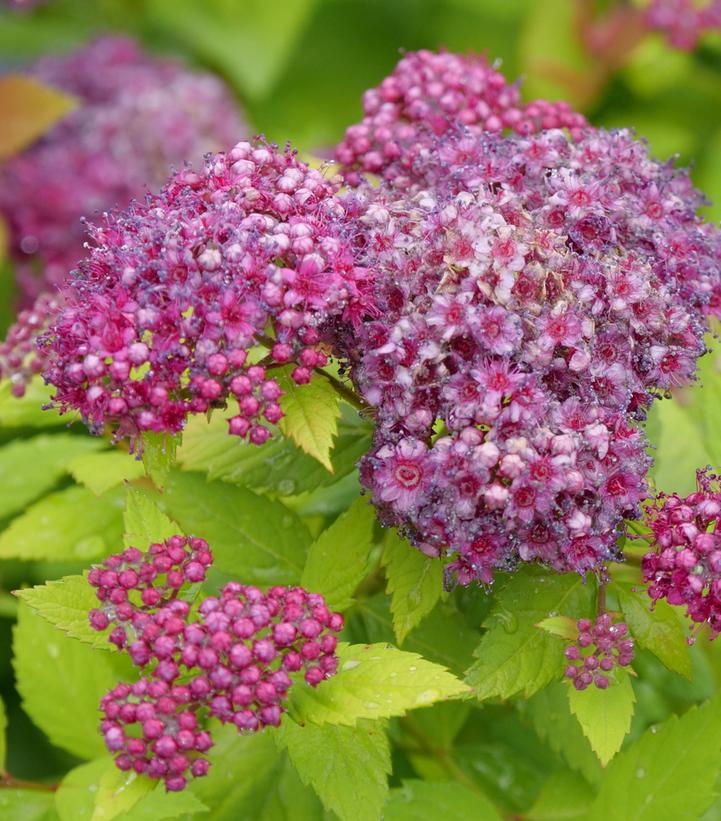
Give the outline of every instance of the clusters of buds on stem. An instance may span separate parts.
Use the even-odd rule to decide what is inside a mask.
[[[90,612],[90,625],[100,632],[112,626],[108,639],[127,654],[144,675],[135,683],[115,685],[101,700],[103,737],[119,768],[162,779],[169,791],[183,790],[189,777],[206,775],[210,764],[205,755],[214,742],[202,723],[208,715],[237,727],[239,732],[255,732],[280,723],[290,689],[300,674],[307,684],[314,687],[337,672],[336,635],[343,627],[342,616],[329,610],[323,597],[298,587],[273,586],[265,593],[256,587],[228,582],[217,595],[204,598],[196,609],[183,596],[193,586],[203,582],[213,557],[205,540],[177,535],[149,547],[145,553],[131,546],[92,569],[88,577],[101,605]]]

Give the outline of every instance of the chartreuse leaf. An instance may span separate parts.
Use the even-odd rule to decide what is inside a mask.
[[[203,812],[208,808],[191,793],[174,794],[165,792],[163,785],[143,776],[130,772],[121,772],[108,755],[75,768],[66,776],[57,792],[55,806],[61,821],[112,821],[117,818],[126,821],[157,821],[168,818],[176,818],[184,813]]]
[[[1,788],[0,793],[0,817],[9,821],[49,821],[56,817],[52,812],[55,795],[51,792],[32,789]]]
[[[565,659],[563,655],[564,640],[536,627],[543,619],[560,614],[576,619],[590,612],[593,587],[574,574],[557,575],[530,568],[524,572],[519,572],[498,594],[497,603],[485,623],[487,630],[474,654],[478,659],[469,670],[466,679],[480,700],[495,697],[506,699],[519,693],[528,697],[542,688],[563,671]]]
[[[68,465],[69,471],[78,483],[82,484],[97,495],[101,495],[108,490],[126,481],[131,481],[142,477],[145,471],[142,463],[127,453],[120,450],[108,450],[100,453],[93,453],[75,457]]]
[[[391,609],[394,631],[399,644],[402,644],[409,632],[420,623],[422,619],[432,611],[441,596],[443,588],[443,570],[440,560],[431,559],[416,549],[395,530],[389,530],[386,536],[382,558],[385,569],[387,593],[391,596]]]
[[[7,718],[5,707],[3,700],[0,697],[0,773],[5,773],[6,746],[6,740]]]
[[[289,437],[305,452],[316,459],[332,474],[333,468],[330,457],[333,441],[337,434],[340,412],[338,395],[329,380],[321,375],[315,374],[309,384],[297,386],[287,373],[282,373],[276,378],[285,394],[279,400],[285,416],[279,421],[282,432]]]
[[[4,491],[0,495],[0,519],[20,510],[52,488],[66,471],[74,458],[103,447],[102,440],[65,434],[41,435],[26,439],[20,439],[0,448],[0,485]]]
[[[383,811],[382,818],[386,821],[417,821],[421,819],[442,819],[446,821],[500,821],[501,816],[494,806],[480,791],[474,790],[458,782],[429,782],[413,779],[403,781],[403,786],[392,790]]]
[[[311,540],[306,526],[294,513],[280,503],[253,493],[246,489],[219,482],[207,482],[203,474],[174,472],[169,477],[160,503],[180,525],[184,533],[200,535],[208,541],[213,552],[215,568],[247,583],[264,585],[279,584],[297,584],[300,580],[307,550]]]
[[[334,521],[332,525],[322,532],[316,541],[311,545],[301,579],[302,586],[311,591],[323,594],[330,608],[334,610],[345,610],[353,601],[353,593],[364,576],[373,540],[374,510],[367,498],[361,497]]]
[[[592,685],[585,690],[579,691],[569,684],[567,688],[570,708],[578,720],[583,732],[600,761],[605,766],[619,750],[630,728],[634,710],[635,698],[628,673],[617,671],[615,681],[604,691]]]
[[[387,778],[392,769],[388,739],[382,722],[360,721],[356,727],[306,724],[302,727],[292,721],[285,721],[277,736],[279,746],[286,750],[303,783],[311,785],[327,809],[337,814],[342,821],[375,821],[379,818],[388,792]]]
[[[25,148],[49,129],[76,106],[77,102],[73,97],[44,85],[36,79],[26,75],[8,74],[0,79],[0,120],[3,124],[0,134],[0,160],[4,160]]]
[[[688,643],[681,623],[673,607],[663,600],[657,600],[651,610],[651,601],[645,592],[635,594],[629,587],[616,583],[612,588],[617,594],[622,612],[631,634],[641,647],[648,649],[670,670],[691,679],[692,669]]]
[[[103,555],[120,544],[122,536],[122,522],[123,494],[120,489],[111,491],[101,497],[97,497],[85,488],[75,486],[48,495],[28,508],[24,514],[14,519],[9,526],[0,536],[0,558],[68,560],[89,560]]]
[[[566,616],[555,616],[544,619],[537,624],[537,627],[544,630],[551,635],[560,637],[568,641],[572,641],[576,639],[578,635],[578,629],[576,621]]]
[[[143,443],[142,460],[147,474],[153,481],[158,488],[164,488],[167,477],[175,461],[180,436],[170,434],[146,432],[143,436]]]
[[[21,603],[13,636],[14,664],[18,690],[22,698],[23,707],[35,724],[57,745],[84,759],[103,754],[105,749],[98,727],[98,706],[101,698],[117,681],[117,672],[110,663],[111,656],[97,652],[61,632]]]
[[[35,377],[26,388],[26,394],[20,398],[14,397],[11,392],[11,383],[7,380],[0,382],[0,428],[8,428],[27,427],[38,428],[66,426],[80,417],[74,414],[61,415],[55,410],[43,410],[43,406],[50,402],[51,389],[43,383],[41,377]]]
[[[182,442],[177,453],[178,462],[186,471],[202,471],[212,480],[217,479],[244,486],[252,490],[287,497],[314,490],[335,482],[352,472],[359,458],[370,448],[371,428],[350,411],[350,406],[341,405],[341,418],[338,428],[338,435],[330,456],[333,469],[332,475],[314,458],[301,451],[293,441],[280,435],[275,436],[262,447],[243,442],[234,437],[229,440],[227,417],[216,410],[210,419],[203,415],[196,415],[189,420],[183,432]]]
[[[553,750],[561,755],[569,766],[581,773],[589,783],[596,784],[600,781],[602,770],[599,762],[581,728],[580,724],[570,710],[567,691],[567,683],[558,681],[551,684],[536,694],[529,700],[516,702],[517,709],[531,721],[539,737]]]
[[[587,782],[580,776],[569,770],[561,770],[550,777],[544,785],[536,801],[525,817],[532,821],[583,821],[588,817],[589,806],[593,799],[593,793]]]
[[[402,715],[407,711],[416,707],[426,706],[440,700],[467,695],[469,691],[465,685],[442,666],[429,662],[415,653],[404,652],[386,644],[355,645],[340,644],[338,649],[339,665],[337,674],[314,688],[300,684],[291,691],[293,715],[299,722],[309,721],[318,724],[355,725],[358,719],[376,719]]]
[[[588,816],[590,821],[674,821],[699,818],[713,800],[715,783],[721,762],[721,706],[717,698],[699,707],[692,707],[681,717],[674,715],[661,725],[649,728],[638,740],[618,755],[608,767],[600,786],[600,790]]]
[[[127,498],[124,516],[124,546],[133,546],[143,551],[152,543],[161,542],[170,537],[182,533],[180,526],[159,509],[152,495],[141,489],[130,486],[127,491]]]
[[[18,590],[14,593],[31,609],[52,625],[73,637],[96,648],[114,650],[115,646],[108,641],[106,634],[93,630],[88,622],[88,611],[98,606],[94,588],[89,584],[85,576],[71,575],[58,580],[52,580],[43,585]]]

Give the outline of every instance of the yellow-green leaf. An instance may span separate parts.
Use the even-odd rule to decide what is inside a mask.
[[[77,105],[75,98],[44,85],[37,80],[28,76],[12,74],[0,78],[0,121],[2,125],[0,132],[0,160],[3,160],[22,150],[43,134]]]

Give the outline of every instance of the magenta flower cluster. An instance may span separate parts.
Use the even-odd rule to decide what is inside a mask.
[[[647,510],[647,522],[653,534],[650,551],[643,558],[642,568],[649,595],[653,602],[663,598],[672,605],[685,607],[688,617],[695,623],[708,625],[714,637],[721,632],[721,532],[718,527],[721,516],[721,487],[717,476],[704,469],[697,472],[698,490],[684,498],[678,495],[659,494]]]
[[[26,307],[41,291],[58,287],[83,256],[86,232],[80,218],[124,206],[165,181],[173,165],[181,166],[186,160],[200,161],[206,152],[230,146],[247,133],[247,128],[224,84],[212,75],[188,70],[175,62],[146,56],[137,44],[127,38],[105,37],[70,55],[44,58],[27,70],[32,77],[79,99],[78,107],[29,148],[0,167],[0,212],[10,228],[11,252]]]
[[[257,732],[267,726],[279,726],[294,675],[302,673],[306,683],[314,687],[337,672],[336,633],[343,628],[342,616],[329,610],[323,597],[298,587],[272,587],[267,592],[234,582],[226,583],[219,596],[203,598],[196,612],[181,594],[204,580],[213,558],[205,540],[175,536],[151,546],[145,554],[131,546],[92,569],[87,579],[95,587],[101,606],[90,613],[90,626],[100,631],[113,627],[108,639],[128,654],[144,675],[133,684],[119,683],[101,701],[103,737],[120,770],[132,770],[164,781],[168,791],[183,790],[189,776],[205,776],[210,765],[204,755],[213,745],[210,733],[201,727],[207,715],[235,725],[239,732]]]
[[[31,307],[20,310],[14,322],[8,330],[5,339],[0,344],[0,379],[10,380],[12,396],[19,397],[25,395],[26,389],[33,377],[43,372],[46,362],[43,350],[37,347],[38,337],[46,331],[59,310],[61,302],[61,298],[46,292],[39,296]]]
[[[706,314],[719,312],[719,232],[699,222],[692,207],[698,202],[686,175],[648,159],[645,146],[624,132],[589,131],[573,142],[556,130],[525,138],[452,133],[415,162],[413,187],[400,193],[391,186],[359,194],[368,200],[363,220],[374,268],[380,317],[365,322],[347,343],[353,379],[364,399],[377,410],[374,449],[362,460],[361,477],[387,523],[402,527],[423,551],[435,556],[447,549],[455,556],[448,570],[462,583],[491,580],[495,569],[511,569],[518,560],[542,562],[558,570],[585,572],[619,556],[616,543],[623,519],[639,517],[649,462],[638,421],[656,394],[691,380],[700,353]]]
[[[93,428],[135,438],[141,431],[180,431],[188,415],[238,403],[229,431],[262,445],[281,416],[279,386],[267,369],[287,364],[297,385],[306,382],[331,352],[341,359],[377,424],[372,450],[361,460],[361,477],[386,523],[399,526],[424,553],[450,555],[449,576],[462,583],[492,581],[495,572],[528,561],[583,574],[621,557],[616,543],[625,519],[639,517],[649,463],[641,424],[654,397],[692,380],[709,316],[721,316],[721,232],[695,214],[703,199],[684,172],[655,161],[629,132],[593,130],[571,115],[538,117],[518,104],[517,92],[482,60],[424,52],[405,56],[396,72],[367,98],[366,134],[353,129],[338,149],[351,190],[265,142],[244,143],[209,160],[203,172],[186,169],[174,175],[161,193],[94,228],[96,246],[64,293],[65,305],[45,340],[50,361],[44,372],[62,409],[78,409]],[[359,170],[379,171],[383,179],[377,188],[364,182]]]
[[[276,424],[281,417],[279,384],[267,375],[265,365],[296,365],[290,376],[298,385],[309,382],[313,369],[327,364],[326,356],[318,349],[323,323],[333,318],[362,316],[370,307],[366,271],[356,265],[345,225],[347,215],[332,183],[285,151],[259,141],[238,143],[229,153],[214,156],[200,173],[187,169],[173,175],[160,196],[152,197],[92,229],[96,247],[64,290],[66,303],[47,340],[49,361],[44,376],[56,387],[56,400],[61,409],[76,408],[94,429],[112,425],[119,435],[134,437],[141,431],[179,432],[189,413],[202,413],[233,400],[239,409],[230,421],[230,433],[262,445],[271,434],[265,423]],[[252,357],[262,343],[267,346],[263,360]]]
[[[695,48],[700,38],[708,31],[721,31],[721,0],[703,0],[699,3],[695,0],[651,0],[645,14],[645,22],[651,28],[664,33],[670,45],[683,50],[691,50]]]
[[[443,51],[439,53],[424,50],[404,55],[392,73],[377,87],[366,91],[363,100],[364,120],[349,127],[334,156],[344,168],[346,179],[356,185],[366,172],[379,174],[401,189],[410,182],[413,164],[420,153],[434,147],[437,137],[460,124],[472,134],[495,133],[510,129],[521,135],[529,135],[545,129],[569,128],[575,136],[586,124],[585,117],[572,111],[567,103],[538,100],[525,104],[521,103],[518,85],[512,85],[481,55],[460,55]]]
[[[631,664],[634,657],[634,643],[628,632],[628,626],[623,622],[615,622],[611,615],[603,613],[593,621],[584,618],[577,621],[578,635],[575,641],[566,648],[565,657],[570,662],[565,671],[565,677],[570,679],[576,689],[581,691],[593,684],[599,689],[605,689],[609,686],[611,674],[615,667],[625,667]]]

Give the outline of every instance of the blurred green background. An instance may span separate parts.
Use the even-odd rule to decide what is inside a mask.
[[[508,78],[522,78],[524,97],[566,98],[587,114],[595,125],[632,126],[648,138],[657,156],[664,159],[678,153],[685,164],[693,163],[696,183],[716,202],[721,201],[721,74],[721,34],[707,35],[693,54],[671,50],[661,35],[636,32],[626,0],[347,0],[50,0],[31,11],[6,11],[0,14],[0,58],[6,67],[16,67],[42,53],[72,49],[101,32],[126,32],[139,38],[150,49],[179,56],[220,73],[236,91],[255,129],[280,143],[290,140],[302,151],[320,150],[336,142],[347,125],[359,119],[361,94],[391,71],[402,50],[446,47],[451,50],[483,52],[500,63]],[[721,218],[718,204],[709,214]]]

